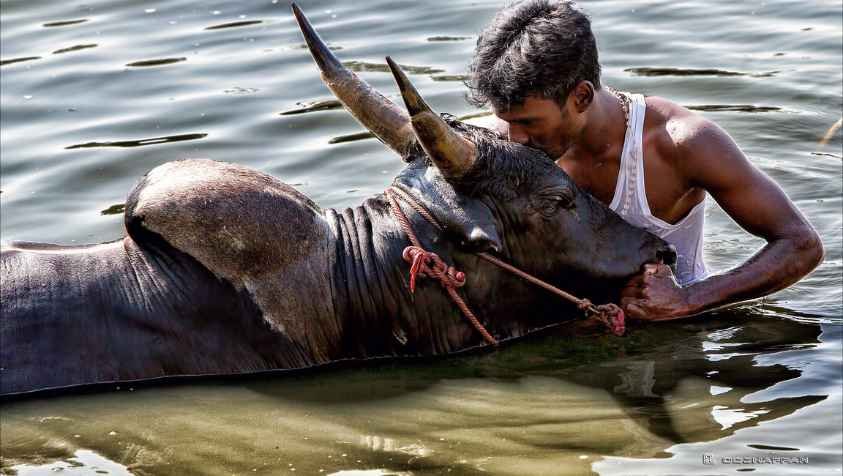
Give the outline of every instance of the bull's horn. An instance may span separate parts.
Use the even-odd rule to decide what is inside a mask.
[[[400,108],[375,90],[345,67],[341,63],[322,40],[298,6],[294,2],[291,7],[309,49],[320,70],[323,81],[351,114],[364,126],[378,137],[381,141],[401,155],[405,154],[413,139],[413,135],[408,115]]]
[[[386,60],[393,74],[402,94],[406,106],[410,114],[412,127],[422,146],[431,159],[446,177],[460,177],[468,171],[473,163],[475,156],[475,145],[456,132],[437,114],[433,112],[397,64],[388,56]]]

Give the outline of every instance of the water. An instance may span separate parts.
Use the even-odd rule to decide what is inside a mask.
[[[801,283],[759,302],[702,319],[636,328],[627,338],[571,337],[564,329],[519,343],[495,353],[419,362],[395,362],[282,377],[137,388],[3,404],[0,423],[3,472],[90,474],[305,474],[586,474],[727,474],[752,470],[754,474],[840,474],[841,450],[842,217],[841,134],[820,150],[816,143],[841,115],[841,5],[840,1],[653,2],[585,1],[598,36],[605,82],[621,89],[660,95],[696,109],[726,129],[756,165],[774,178],[816,226],[828,251],[824,264]],[[362,130],[341,108],[280,115],[332,96],[321,83],[285,2],[2,2],[0,231],[3,239],[75,243],[107,241],[122,236],[121,207],[127,192],[148,169],[170,160],[196,156],[236,162],[279,176],[326,206],[348,206],[384,189],[403,164],[374,139],[336,140]],[[477,112],[465,103],[462,82],[477,34],[502,4],[487,1],[369,2],[301,1],[302,8],[344,61],[356,61],[363,77],[391,97],[397,93],[390,76],[377,68],[387,54],[414,69],[411,77],[435,109],[457,115]],[[763,243],[745,234],[712,201],[707,208],[706,255],[711,269],[726,270],[750,256]],[[794,463],[741,462],[750,457],[795,457]]]

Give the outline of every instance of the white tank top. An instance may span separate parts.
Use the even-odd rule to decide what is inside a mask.
[[[671,224],[652,215],[646,196],[642,146],[643,129],[646,106],[643,95],[637,94],[627,94],[630,98],[628,125],[623,148],[619,173],[613,199],[609,207],[630,224],[644,229],[660,237],[675,247],[677,252],[677,260],[675,268],[675,275],[679,285],[686,285],[705,278],[708,274],[703,255],[703,237],[705,201],[698,204],[682,219],[675,224]]]

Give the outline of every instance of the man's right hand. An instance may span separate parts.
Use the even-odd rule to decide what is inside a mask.
[[[621,292],[621,300],[620,305],[628,317],[636,320],[653,321],[672,320],[695,314],[689,299],[690,288],[683,288],[677,282],[670,267],[663,264],[646,264],[641,274],[635,276],[629,281]]]

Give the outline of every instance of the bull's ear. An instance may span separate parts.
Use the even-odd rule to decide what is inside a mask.
[[[493,227],[483,227],[475,225],[468,233],[468,239],[464,248],[473,252],[489,252],[500,253],[502,249],[501,241],[496,229]]]
[[[445,224],[447,231],[459,244],[461,248],[473,252],[492,252],[499,253],[502,249],[502,243],[492,212],[481,202],[473,200],[461,205],[459,213],[449,213]]]

